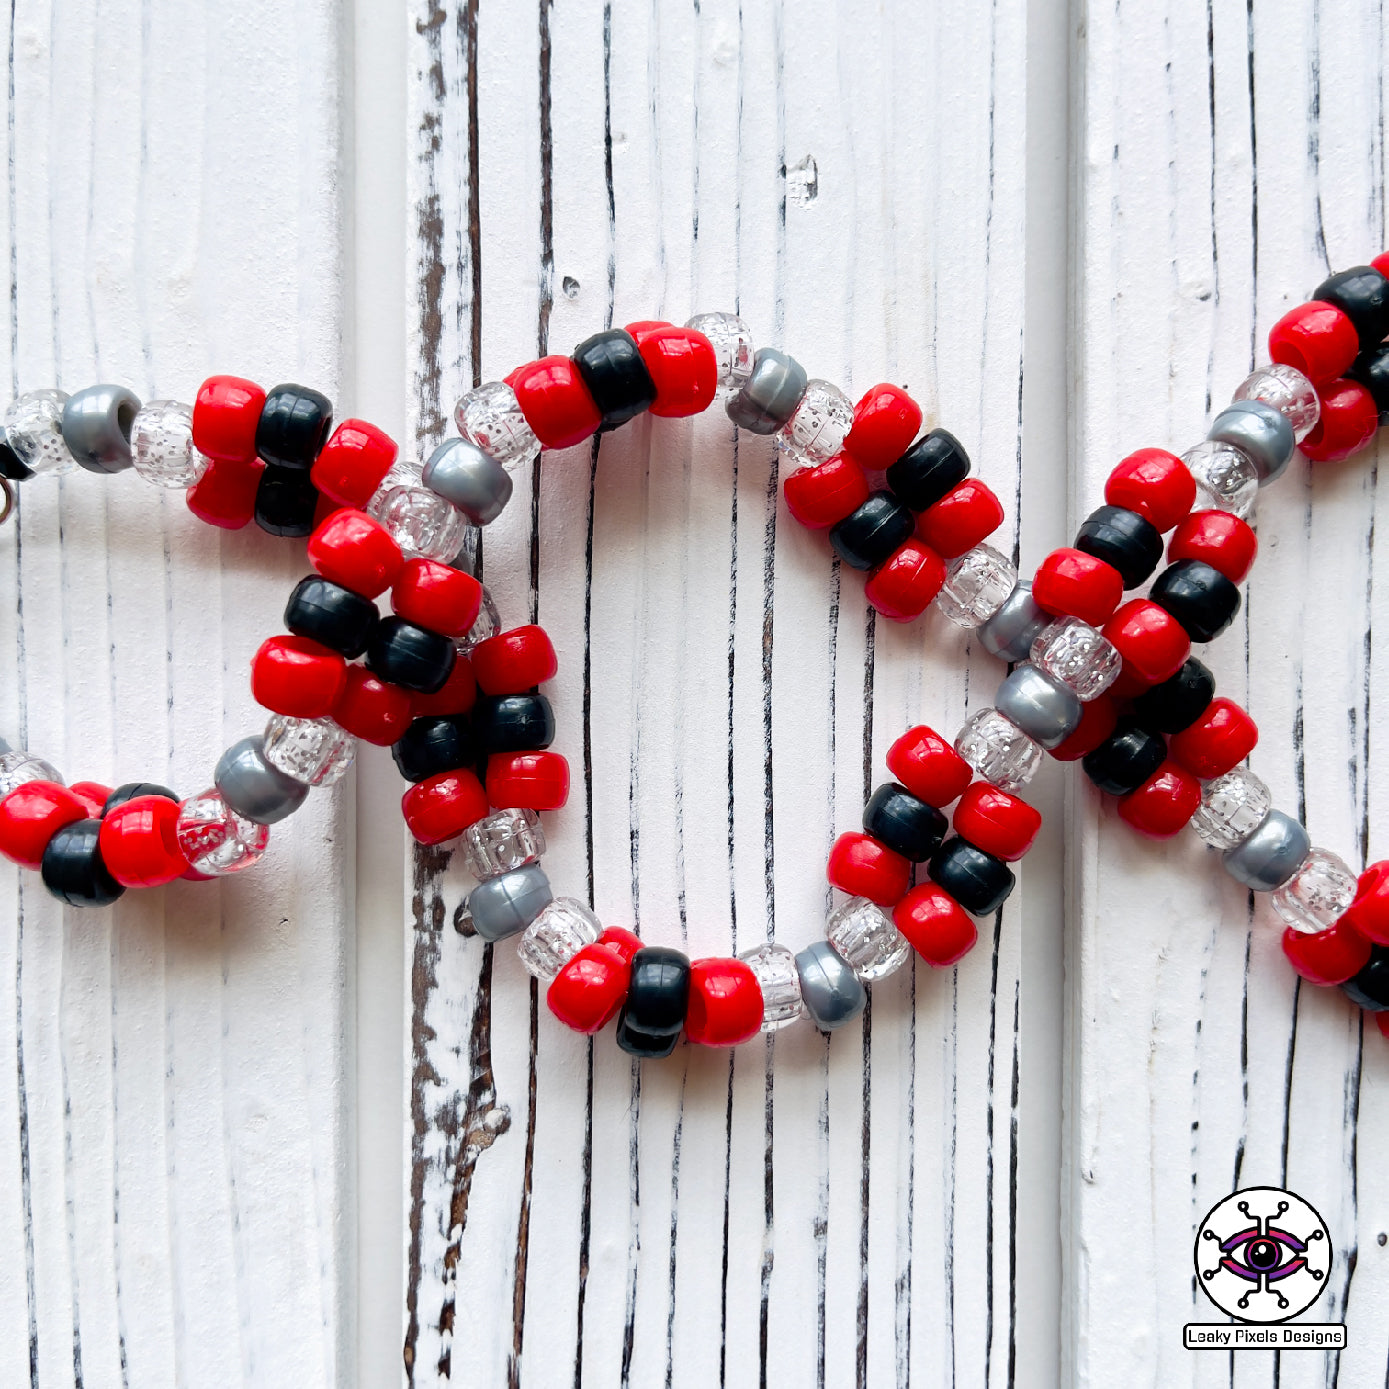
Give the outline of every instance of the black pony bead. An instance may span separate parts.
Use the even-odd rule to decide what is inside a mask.
[[[663,1057],[671,1054],[677,1043],[686,1018],[690,980],[690,961],[682,952],[669,947],[642,947],[632,958],[628,992],[617,1022],[616,1040],[622,1050],[639,1057]]]
[[[1377,944],[1372,946],[1370,959],[1354,977],[1342,985],[1344,992],[1361,1008],[1374,1012],[1389,1010],[1389,947]]]
[[[1143,692],[1134,702],[1134,710],[1141,724],[1149,729],[1170,735],[1181,732],[1195,722],[1211,703],[1215,693],[1215,681],[1211,671],[1201,662],[1193,657],[1187,660],[1175,675]]]
[[[1212,566],[1198,560],[1182,560],[1164,570],[1152,586],[1149,598],[1176,618],[1194,642],[1207,643],[1230,625],[1240,608],[1241,598],[1237,586]]]
[[[958,837],[953,837],[943,843],[930,859],[928,869],[929,877],[967,911],[976,916],[987,916],[997,910],[1012,892],[1016,878],[1005,862]]]
[[[312,533],[319,496],[308,471],[300,468],[266,464],[259,481],[256,494],[254,517],[260,528],[273,535],[291,537],[306,537]]]
[[[602,429],[614,429],[649,408],[656,398],[656,389],[635,341],[625,330],[611,329],[592,336],[577,346],[571,358],[602,416]]]
[[[865,807],[863,819],[864,830],[910,861],[923,862],[929,859],[942,842],[948,827],[947,818],[940,810],[918,799],[899,783],[889,782],[878,787]]]
[[[307,469],[312,465],[327,438],[332,421],[332,405],[326,397],[316,390],[291,383],[277,386],[267,393],[256,431],[256,453],[268,463],[288,468]]]
[[[1074,547],[1109,564],[1120,573],[1125,589],[1133,588],[1144,582],[1153,572],[1163,555],[1163,544],[1160,532],[1145,517],[1124,508],[1106,505],[1093,511],[1079,529]]]
[[[957,439],[945,429],[935,429],[918,440],[886,470],[886,481],[893,494],[914,511],[923,511],[939,500],[969,474],[971,464],[968,455]]]
[[[177,802],[181,799],[173,790],[161,784],[140,782],[122,784],[111,791],[103,805],[102,816],[108,815],[115,809],[133,799],[146,796],[157,796]]]
[[[475,761],[476,744],[466,715],[421,717],[414,719],[400,739],[392,747],[392,756],[402,776],[408,781],[418,782],[439,773],[469,766]]]
[[[22,462],[8,442],[3,430],[0,428],[0,476],[11,481],[22,481],[33,475],[32,470]]]
[[[1107,740],[1084,757],[1082,763],[1085,772],[1100,790],[1117,796],[1126,794],[1138,788],[1158,770],[1167,755],[1166,743],[1162,736],[1145,728],[1131,720],[1123,720]]]
[[[46,888],[56,897],[72,906],[83,907],[99,907],[115,901],[126,889],[112,877],[101,856],[99,847],[100,819],[82,819],[60,828],[49,841],[41,859],[41,877]]]
[[[1370,266],[1361,266],[1334,274],[1320,284],[1311,297],[1315,300],[1332,303],[1349,317],[1357,332],[1362,349],[1374,349],[1389,333],[1389,282],[1382,273]]]
[[[434,693],[443,687],[452,671],[456,660],[456,651],[452,642],[446,637],[393,616],[378,621],[372,633],[366,650],[366,665],[380,680],[422,693]]]
[[[548,747],[555,737],[555,720],[550,701],[544,695],[532,693],[478,698],[472,712],[473,729],[479,749],[486,754],[540,750]]]
[[[1379,422],[1381,426],[1389,424],[1389,343],[1384,343],[1361,352],[1347,373],[1349,377],[1360,382],[1368,389],[1379,413]]]
[[[285,611],[285,625],[291,633],[314,640],[351,660],[365,652],[372,631],[380,616],[375,602],[317,575],[304,578],[292,592]]]
[[[862,505],[829,531],[830,541],[844,563],[855,569],[868,570],[883,562],[911,536],[915,527],[915,517],[912,511],[889,492],[879,491],[871,494]]]

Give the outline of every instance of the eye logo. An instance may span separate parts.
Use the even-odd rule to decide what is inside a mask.
[[[1225,1198],[1209,1212],[1197,1233],[1194,1252],[1198,1280],[1212,1303],[1241,1322],[1279,1323],[1308,1309],[1325,1288],[1333,1254],[1327,1228],[1316,1209],[1293,1193],[1270,1187],[1251,1187]]]

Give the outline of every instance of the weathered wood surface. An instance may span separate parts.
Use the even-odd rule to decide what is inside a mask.
[[[1389,1197],[1379,1166],[1389,1128],[1389,1056],[1382,1038],[1339,993],[1300,985],[1282,958],[1275,915],[1226,876],[1194,835],[1158,847],[1138,841],[1091,792],[1074,797],[1070,1137],[1067,1382],[1096,1385],[1367,1385],[1385,1380]],[[1148,443],[1189,447],[1264,350],[1266,330],[1329,271],[1363,263],[1385,245],[1384,13],[1348,0],[1261,3],[1252,6],[1083,6],[1077,77],[1076,337],[1073,345],[1078,516],[1097,498],[1107,469],[1128,450]],[[1314,840],[1359,865],[1389,851],[1382,820],[1389,770],[1383,751],[1384,642],[1373,631],[1389,612],[1374,540],[1385,510],[1375,450],[1343,465],[1295,466],[1259,499],[1260,552],[1239,623],[1208,651],[1221,686],[1253,712],[1263,736],[1250,761],[1282,807],[1304,816]],[[1180,1348],[1184,1321],[1221,1320],[1193,1283],[1190,1239],[1205,1210],[1238,1186],[1288,1185],[1320,1209],[1329,1224],[1338,1262],[1317,1314],[1350,1324],[1346,1352],[1191,1354]]]
[[[63,911],[30,874],[0,873],[0,1376],[5,1386],[324,1386],[351,1381],[351,1238],[346,987],[350,984],[351,823],[340,796],[321,795],[274,837],[266,862],[247,879],[129,894],[110,911]],[[143,396],[188,399],[209,370],[241,372],[266,382],[304,378],[336,394],[342,321],[338,40],[335,7],[317,0],[201,7],[161,0],[54,6],[20,0],[8,24],[8,179],[0,181],[7,238],[8,329],[0,335],[0,375],[10,390],[120,380]],[[0,650],[11,675],[0,690],[0,728],[77,779],[162,781],[189,795],[207,785],[220,748],[264,722],[247,689],[247,659],[277,625],[288,587],[303,571],[302,549],[256,532],[218,533],[133,475],[26,485],[18,521],[0,530]]]
[[[442,853],[417,854],[407,913],[411,1028],[404,1346],[407,1382],[425,1384],[1006,1384],[1015,1372],[1011,1229],[1020,939],[1011,906],[958,971],[908,970],[875,990],[870,1016],[828,1042],[804,1026],[730,1055],[683,1049],[667,1065],[632,1066],[604,1035],[591,1046],[556,1025],[508,946],[492,950],[453,929],[470,880]],[[417,5],[411,46],[415,435],[421,453],[438,441],[460,392],[550,348],[562,351],[605,324],[736,306],[756,332],[854,393],[884,377],[906,383],[968,445],[1015,520],[1020,448],[1025,6],[951,9],[543,3],[536,8]],[[701,954],[745,947],[770,933],[798,948],[823,932],[827,845],[856,819],[891,738],[918,716],[951,731],[990,694],[995,674],[938,615],[903,631],[869,620],[859,578],[832,566],[825,542],[785,516],[772,450],[710,417],[692,424],[647,420],[518,476],[518,501],[486,535],[480,565],[509,625],[537,615],[555,638],[562,668],[551,692],[576,784],[569,808],[551,818],[546,865],[560,892],[593,901],[602,918]]]

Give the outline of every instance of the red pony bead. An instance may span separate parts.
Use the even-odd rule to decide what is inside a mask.
[[[1003,507],[991,489],[977,478],[967,478],[918,516],[918,534],[944,558],[956,558],[979,544],[997,529],[1004,517]]]
[[[253,519],[257,492],[265,465],[254,459],[214,459],[202,476],[185,494],[186,505],[193,514],[206,523],[230,530],[243,528]]]
[[[656,398],[649,408],[651,414],[664,417],[683,417],[700,413],[710,405],[717,390],[718,374],[717,358],[709,339],[697,330],[654,322],[629,324],[627,330],[637,343],[643,361],[656,389]]]
[[[79,781],[72,784],[66,788],[86,806],[86,817],[100,819],[103,814],[106,801],[109,797],[113,788],[93,781]]]
[[[1192,512],[1177,528],[1169,543],[1167,561],[1194,560],[1206,563],[1237,585],[1246,578],[1257,554],[1257,539],[1253,531],[1243,520],[1229,512],[1214,510]]]
[[[854,458],[842,453],[817,466],[799,468],[785,479],[783,488],[788,510],[797,521],[810,529],[823,529],[834,525],[848,516],[868,499],[870,489],[862,468]]]
[[[1106,693],[1093,700],[1083,703],[1080,723],[1062,743],[1049,750],[1051,756],[1058,761],[1076,761],[1097,748],[1111,735],[1117,724],[1117,709],[1112,697]]]
[[[0,854],[26,868],[39,869],[46,846],[57,831],[70,824],[88,817],[86,804],[67,788],[52,782],[38,780],[20,784],[0,800]]]
[[[921,615],[941,589],[946,575],[946,564],[931,548],[919,540],[911,537],[870,576],[865,587],[866,596],[877,611],[893,621],[910,621]]]
[[[360,419],[350,418],[339,422],[311,466],[311,479],[321,494],[345,506],[364,507],[370,499],[396,459],[398,452],[397,444],[379,428]]]
[[[490,811],[487,796],[476,775],[464,768],[436,774],[413,785],[402,797],[402,813],[412,835],[420,844],[433,845],[455,838]]]
[[[1301,451],[1313,462],[1340,461],[1363,449],[1372,441],[1378,428],[1378,408],[1368,390],[1357,381],[1335,380],[1317,389],[1321,405],[1319,421],[1300,444]]]
[[[691,1043],[713,1047],[734,1046],[748,1040],[760,1031],[764,1008],[762,992],[754,972],[744,961],[730,958],[705,958],[691,962],[685,1033]]]
[[[489,756],[486,770],[486,790],[491,804],[498,807],[524,807],[539,811],[558,810],[567,802],[570,783],[568,763],[561,754],[548,751],[529,751]]]
[[[1376,269],[1387,277],[1389,277],[1389,252],[1382,253],[1370,262],[1372,268]]]
[[[258,386],[246,379],[226,375],[210,377],[199,387],[192,412],[192,433],[194,446],[201,453],[214,460],[245,461],[256,457],[256,433],[267,394]]]
[[[470,660],[460,656],[456,661],[443,687],[431,694],[412,692],[411,698],[415,717],[455,715],[468,712],[476,702],[477,686]]]
[[[909,886],[910,864],[906,859],[872,836],[859,832],[847,832],[837,839],[830,852],[827,870],[828,882],[850,895],[865,897],[881,906],[890,907],[901,899]]]
[[[473,671],[479,686],[488,695],[519,694],[553,678],[557,671],[557,655],[548,634],[539,625],[529,624],[500,633],[477,645],[471,653]]]
[[[968,787],[953,812],[952,822],[955,833],[976,847],[1005,861],[1020,860],[1031,847],[1042,824],[1042,814],[1024,800],[981,780]]]
[[[402,688],[379,680],[361,665],[347,665],[343,686],[330,712],[334,721],[351,735],[378,746],[389,746],[403,736],[416,712],[411,694]],[[458,661],[455,666],[466,668],[466,662]]]
[[[1339,920],[1347,923],[1359,934],[1376,944],[1389,945],[1389,862],[1382,861],[1368,866],[1358,879],[1356,894],[1351,904]]]
[[[547,991],[546,1003],[558,1020],[575,1030],[587,1034],[597,1033],[615,1015],[625,1000],[630,980],[630,960],[642,944],[635,935],[619,928],[608,928],[597,941],[585,946],[563,966]]]
[[[190,868],[178,841],[177,828],[180,812],[180,805],[162,795],[138,796],[114,808],[102,821],[99,833],[99,848],[102,860],[116,881],[127,887],[151,887],[165,884],[183,876]]]
[[[341,655],[309,639],[295,636],[277,636],[266,640],[253,658],[251,684],[253,698],[265,708],[287,717],[320,718],[330,714],[343,688],[346,677],[346,664]]]
[[[401,551],[387,531],[372,518],[356,510],[344,509],[335,512],[319,525],[309,538],[307,549],[309,561],[321,576],[366,598],[375,598],[394,582],[404,563]]]
[[[406,561],[392,588],[391,601],[394,613],[419,627],[450,637],[461,637],[470,630],[481,608],[483,590],[481,584],[469,574],[438,561],[417,558]]]
[[[1190,653],[1190,638],[1177,619],[1156,604],[1146,599],[1134,599],[1120,607],[1103,626],[1103,634],[1122,655],[1126,672],[1131,671],[1147,684],[1155,684],[1169,678],[1184,664]]]
[[[1074,548],[1061,548],[1050,553],[1037,568],[1032,585],[1032,595],[1035,602],[1046,611],[1058,616],[1074,616],[1094,627],[1100,627],[1115,610],[1122,599],[1123,581],[1119,571],[1104,561]]]
[[[1258,739],[1257,727],[1247,712],[1228,698],[1217,697],[1193,724],[1169,738],[1169,750],[1172,758],[1196,777],[1207,780],[1223,775],[1241,762],[1252,750]]]
[[[1357,974],[1370,959],[1372,944],[1350,926],[1343,916],[1326,929],[1315,933],[1299,932],[1290,927],[1285,928],[1282,939],[1283,950],[1296,972],[1311,983],[1324,987],[1331,987],[1345,982]]]
[[[959,797],[971,781],[973,770],[949,743],[930,727],[922,725],[909,729],[892,744],[886,756],[887,766],[897,780],[919,799],[937,808],[944,807]]]
[[[1129,455],[1116,466],[1106,483],[1104,496],[1107,504],[1133,511],[1145,518],[1162,533],[1172,529],[1189,513],[1195,500],[1196,486],[1193,476],[1179,458],[1164,449],[1146,448]]]
[[[914,887],[898,904],[892,914],[897,929],[928,964],[941,969],[953,965],[973,947],[977,940],[977,927],[974,921],[952,897],[936,884],[928,882]]]
[[[525,419],[544,447],[550,449],[563,449],[581,442],[596,432],[601,424],[601,416],[573,361],[567,357],[552,355],[517,368],[506,380],[515,393]]]
[[[1312,301],[1295,307],[1275,324],[1269,335],[1269,351],[1273,362],[1289,365],[1300,371],[1317,385],[1341,376],[1352,363],[1359,352],[1358,332],[1350,319],[1339,307],[1322,301]]]
[[[864,467],[875,470],[884,470],[901,456],[914,441],[922,423],[923,413],[919,405],[902,389],[889,383],[880,383],[869,388],[854,407],[853,424],[844,445]]]
[[[1197,779],[1169,758],[1138,788],[1120,798],[1118,805],[1119,816],[1133,828],[1151,838],[1168,838],[1179,832],[1189,821],[1201,803],[1201,786]]]

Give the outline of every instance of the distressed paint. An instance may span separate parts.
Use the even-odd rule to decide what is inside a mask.
[[[682,1049],[669,1064],[633,1067],[604,1034],[590,1045],[557,1026],[506,943],[491,949],[453,929],[470,881],[438,851],[417,854],[407,916],[411,1026],[404,1350],[407,1383],[1008,1383],[1013,1371],[1011,1238],[1019,941],[1011,907],[957,972],[906,971],[878,988],[863,1023],[826,1040],[803,1027],[728,1054]],[[412,42],[416,447],[432,447],[462,390],[611,323],[736,306],[756,332],[855,394],[882,378],[901,380],[972,449],[980,474],[1010,501],[1019,489],[1024,7],[1003,2],[980,16],[753,7],[542,4],[418,8]],[[603,919],[702,954],[745,948],[770,932],[798,948],[823,930],[827,845],[856,818],[892,737],[920,717],[953,732],[997,676],[938,615],[900,631],[870,619],[858,576],[838,572],[823,540],[788,522],[772,449],[711,416],[692,422],[645,420],[518,475],[518,500],[484,536],[477,560],[510,625],[538,616],[561,653],[552,696],[575,780],[570,806],[550,820],[546,866],[558,890],[593,900]]]

